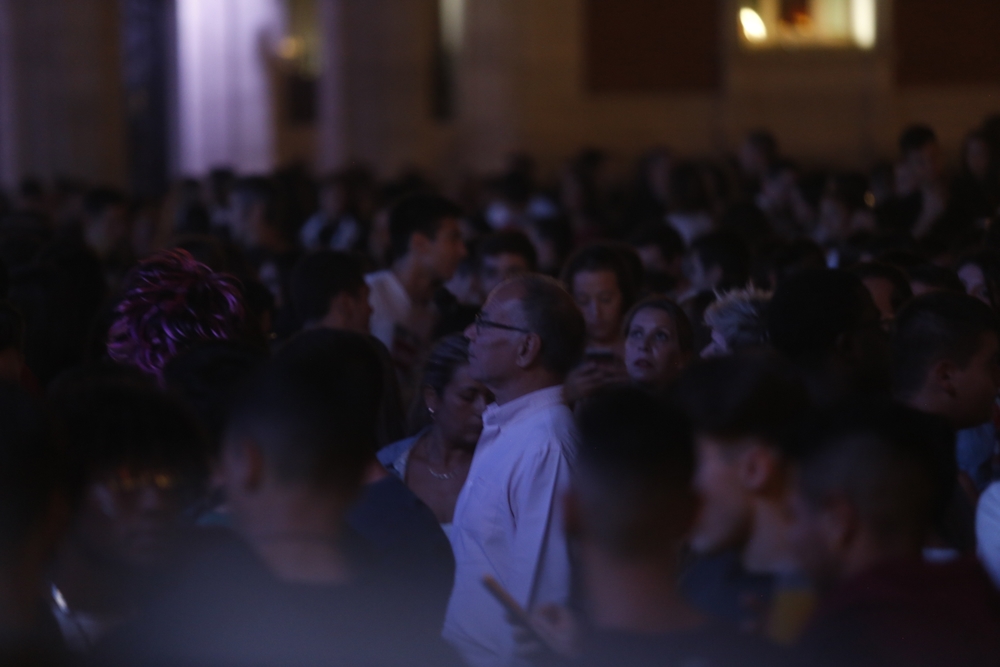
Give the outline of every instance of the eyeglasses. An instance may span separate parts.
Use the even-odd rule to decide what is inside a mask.
[[[534,332],[527,329],[512,326],[488,320],[483,317],[482,313],[478,313],[475,317],[475,325],[477,334],[481,333],[482,329],[487,328],[491,328],[508,331],[512,331],[522,333],[529,334]]]

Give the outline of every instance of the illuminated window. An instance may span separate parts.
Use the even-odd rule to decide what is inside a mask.
[[[738,18],[741,41],[748,47],[796,46],[870,49],[874,46],[876,38],[876,0],[741,0]]]

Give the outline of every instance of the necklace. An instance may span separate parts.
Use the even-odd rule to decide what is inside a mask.
[[[454,478],[456,474],[455,472],[440,473],[432,469],[429,461],[429,457],[425,454],[425,458],[422,462],[428,473],[434,478],[438,480],[449,480]],[[430,439],[430,433],[428,432],[423,436],[418,444],[422,447],[425,452],[429,449]]]

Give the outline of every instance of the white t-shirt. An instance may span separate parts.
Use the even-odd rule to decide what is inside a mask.
[[[369,301],[372,309],[370,324],[371,334],[380,340],[392,352],[397,325],[404,326],[410,319],[412,307],[411,299],[403,286],[393,272],[388,269],[366,275],[366,281],[370,289]]]

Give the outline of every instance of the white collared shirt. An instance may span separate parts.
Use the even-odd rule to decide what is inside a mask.
[[[572,411],[565,405],[561,385],[530,393],[501,406],[492,403],[483,414],[484,427],[466,481],[457,501],[451,538],[456,561],[455,583],[445,620],[444,636],[473,667],[500,667],[514,663],[513,631],[506,619],[505,610],[482,585],[482,575],[490,574],[527,610],[544,603],[566,604],[570,589],[570,565],[563,523],[562,499],[569,486],[571,466],[577,445]]]
[[[983,565],[996,585],[1000,588],[1000,482],[994,482],[986,490],[979,499],[976,518],[976,531],[979,557]]]

